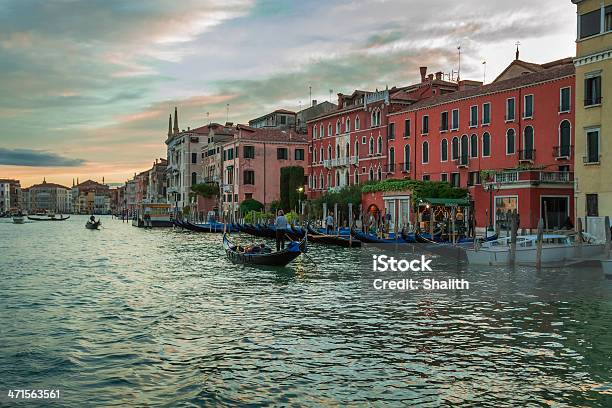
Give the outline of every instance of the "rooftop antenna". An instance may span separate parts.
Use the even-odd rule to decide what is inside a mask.
[[[309,104],[312,104],[312,86],[309,85]]]
[[[211,113],[207,111],[206,114],[206,116],[208,124],[209,124],[211,123],[209,118],[210,114]]]
[[[332,99],[333,89],[329,89],[329,95],[330,93],[329,101],[330,103]]]
[[[483,84],[487,83],[486,82],[486,67],[487,61],[485,60],[482,62],[483,66]]]
[[[460,80],[461,62],[461,46],[460,44],[457,48],[458,52],[458,62],[457,81],[458,83]]]
[[[226,123],[229,122],[229,111],[230,105],[228,102],[226,105]]]
[[[520,51],[519,50],[519,46],[521,45],[520,41],[518,41],[514,44],[516,45],[516,50],[515,59],[518,60],[519,60]]]

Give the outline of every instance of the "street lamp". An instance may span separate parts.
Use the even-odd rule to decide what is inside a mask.
[[[487,229],[489,231],[494,231],[493,224],[493,192],[498,191],[501,187],[501,182],[494,182],[494,176],[491,176],[488,183],[484,184],[484,189],[489,192],[489,225]]]
[[[304,189],[304,187],[303,186],[299,186],[301,187],[297,188],[299,204],[299,210],[301,213],[301,194],[303,193]]]

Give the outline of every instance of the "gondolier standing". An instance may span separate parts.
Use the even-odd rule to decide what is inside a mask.
[[[334,219],[331,213],[331,211],[326,218],[326,232],[329,236],[333,231],[334,223]]]
[[[288,223],[286,218],[282,210],[279,210],[275,221],[276,237],[276,246],[277,252],[285,248],[285,236],[287,228]]]

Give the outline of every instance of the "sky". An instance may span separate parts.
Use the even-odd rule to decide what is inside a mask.
[[[309,85],[316,100],[335,100],[337,92],[350,93],[355,89],[380,89],[419,82],[418,66],[429,66],[429,72],[458,70],[458,45],[461,49],[461,79],[483,80],[486,60],[486,82],[492,81],[514,58],[516,42],[520,41],[520,59],[540,63],[575,55],[575,6],[568,0],[461,0],[364,0],[360,1],[328,0],[187,0],[177,1],[155,0],[46,0],[0,0],[0,178],[20,178],[23,187],[45,180],[70,185],[74,178],[122,182],[150,166],[156,158],[166,156],[165,143],[169,114],[178,106],[179,128],[198,127],[212,121],[242,123],[278,108],[296,110],[309,104]]]

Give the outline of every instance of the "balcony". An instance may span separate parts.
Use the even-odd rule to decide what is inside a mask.
[[[535,159],[535,149],[526,149],[522,150],[519,150],[519,161],[522,162],[530,162],[532,163]]]
[[[553,149],[553,153],[554,157],[558,160],[566,160],[570,158],[571,152],[573,149],[573,145],[561,145],[559,146],[554,146]]]
[[[357,165],[359,161],[359,157],[355,155],[356,156],[351,156],[349,161],[351,165]]]
[[[491,183],[490,180],[487,184],[493,183],[501,186],[502,184],[525,183],[536,183],[573,184],[574,176],[573,172],[565,171],[553,171],[531,170],[513,170],[509,171],[505,171],[496,173]]]
[[[395,163],[389,163],[383,166],[383,171],[388,174],[392,174],[396,172],[397,166]]]
[[[331,160],[331,167],[341,167],[348,166],[349,164],[350,158],[348,157],[338,157],[340,158],[335,158]]]
[[[328,169],[331,168],[332,164],[330,163],[333,161],[329,160],[323,160],[323,166]]]
[[[467,155],[454,160],[454,161],[458,168],[467,168],[469,164],[469,159]]]

